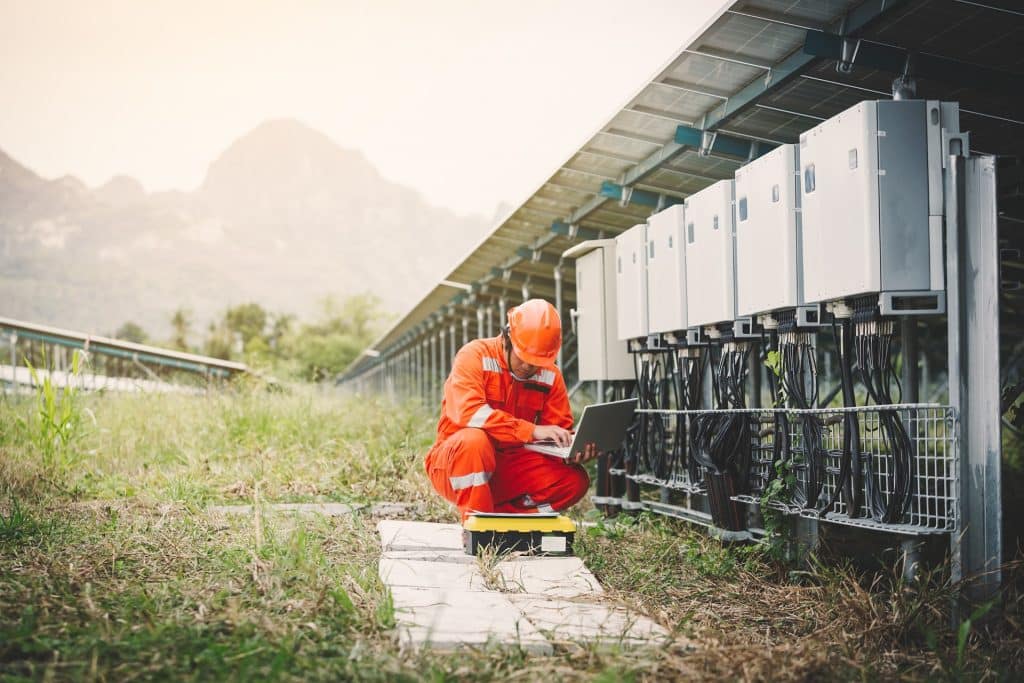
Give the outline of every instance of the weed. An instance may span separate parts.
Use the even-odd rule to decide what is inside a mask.
[[[0,546],[22,542],[36,535],[39,531],[41,526],[31,513],[22,506],[17,498],[11,497],[7,514],[0,510]]]
[[[514,556],[514,552],[506,550],[499,550],[498,546],[490,545],[481,547],[476,557],[477,565],[484,580],[485,586],[491,590],[508,593],[520,593],[526,591],[521,583],[510,583],[500,567],[500,563]]]
[[[792,461],[788,459],[780,459],[774,463],[775,475],[765,487],[760,499],[760,508],[763,520],[765,535],[762,541],[762,546],[769,557],[777,563],[784,563],[792,560],[793,532],[792,522],[781,506],[791,499],[796,480]]]
[[[78,455],[74,447],[75,441],[79,435],[82,418],[75,381],[81,374],[83,354],[76,349],[72,356],[71,371],[64,386],[59,388],[54,385],[51,372],[39,373],[26,357],[25,361],[36,389],[35,442],[42,457],[44,469],[56,477],[63,477],[77,461]]]

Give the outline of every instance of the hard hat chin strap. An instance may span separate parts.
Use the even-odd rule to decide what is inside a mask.
[[[529,381],[530,377],[522,377],[516,374],[512,369],[511,357],[512,353],[512,345],[509,332],[510,328],[507,324],[502,331],[503,338],[506,354],[507,367],[510,374],[514,380],[521,382]]]

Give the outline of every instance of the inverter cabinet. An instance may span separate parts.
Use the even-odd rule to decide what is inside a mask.
[[[736,318],[735,294],[733,191],[735,181],[727,179],[715,183],[688,198],[685,203],[686,296],[689,327],[699,327],[731,322]]]
[[[800,135],[801,201],[804,290],[807,301],[829,301],[870,293],[941,292],[944,288],[942,237],[942,135],[959,133],[957,105],[932,101],[904,100],[900,101],[863,101]]]
[[[641,223],[616,237],[616,293],[618,321],[618,338],[622,341],[646,337],[649,333],[647,302],[647,288],[646,223]]]
[[[736,220],[735,228],[736,268],[736,303],[738,316],[751,316],[776,310],[795,308],[803,303],[800,229],[799,146],[787,143],[738,169],[735,174]]]
[[[677,204],[653,215],[648,219],[647,236],[647,302],[649,321],[649,332],[653,334],[679,331],[687,328],[686,294],[685,209],[684,204]]]
[[[575,258],[576,286],[576,308],[572,313],[575,324],[578,349],[578,364],[579,380],[586,381],[629,380],[635,376],[632,360],[627,350],[626,342],[619,340],[616,310],[616,276],[615,241],[611,239],[586,241],[574,246],[562,255],[566,258]]]

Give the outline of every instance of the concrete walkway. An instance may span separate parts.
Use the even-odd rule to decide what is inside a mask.
[[[668,635],[664,629],[650,620],[604,601],[601,585],[578,557],[515,557],[498,562],[493,568],[483,567],[481,561],[463,553],[460,525],[386,520],[377,524],[383,546],[378,573],[392,592],[400,641],[403,647],[449,649],[495,645],[515,645],[535,654],[552,654],[555,645],[591,642],[630,647],[661,643]]]
[[[357,511],[363,511],[375,516],[383,516],[399,514],[414,508],[413,504],[384,502],[371,504],[323,503],[263,503],[263,508],[277,512],[284,512],[301,515],[345,516]],[[238,505],[214,505],[207,508],[208,512],[213,514],[249,516],[253,513],[252,505],[246,504]]]

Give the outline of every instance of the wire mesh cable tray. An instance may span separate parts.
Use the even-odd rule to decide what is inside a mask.
[[[666,432],[684,428],[702,415],[745,414],[751,419],[751,466],[744,492],[731,498],[736,501],[761,506],[763,492],[776,473],[775,465],[781,453],[791,464],[795,479],[794,486],[766,504],[786,513],[827,522],[895,533],[917,535],[949,532],[957,528],[959,447],[959,423],[953,407],[936,404],[896,404],[845,408],[793,409],[787,408],[707,410],[640,409],[636,411],[666,421]],[[855,414],[860,446],[860,509],[851,517],[846,496],[835,494],[840,485],[845,433],[850,412]],[[693,482],[687,469],[679,463],[673,463],[668,477],[658,477],[639,463],[636,471],[625,476],[639,483],[660,486],[691,493],[704,493],[703,468],[699,468],[701,479]],[[906,495],[903,513],[891,513],[889,522],[872,511],[871,501],[890,503],[901,485]],[[894,449],[890,432],[883,428],[882,421],[899,421],[905,436],[903,449]],[[819,476],[820,491],[809,490],[810,468],[812,461]],[[784,446],[775,444],[778,429],[784,430]],[[899,467],[894,452],[905,453]],[[813,506],[807,504],[808,497],[816,502]]]

